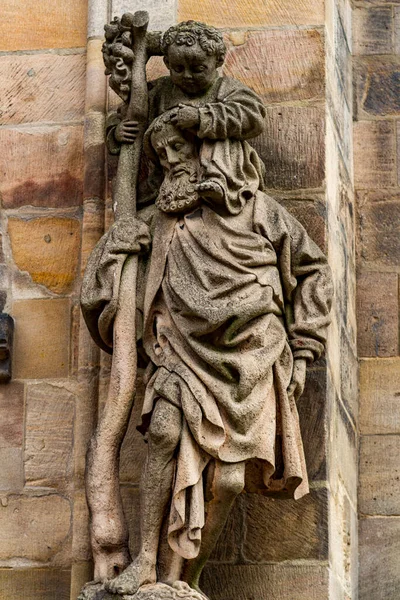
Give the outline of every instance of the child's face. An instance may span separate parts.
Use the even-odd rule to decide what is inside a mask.
[[[198,43],[192,46],[178,45],[173,44],[169,47],[168,56],[163,60],[170,72],[170,76],[174,84],[189,95],[196,95],[206,90],[213,82],[217,76],[217,67],[219,66],[216,55],[207,55]]]

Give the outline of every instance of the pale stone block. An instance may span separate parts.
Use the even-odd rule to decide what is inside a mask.
[[[375,202],[359,206],[358,214],[359,224],[358,228],[359,236],[359,247],[360,259],[364,262],[376,265],[397,267],[400,263],[400,238],[399,234],[400,212],[400,200],[394,201],[393,194],[389,201]]]
[[[58,122],[80,120],[84,115],[86,58],[84,54],[69,55],[39,54],[25,55],[14,54],[0,56],[0,113],[2,125],[54,121]]]
[[[2,18],[0,22],[1,51],[9,51],[39,49],[84,47],[86,42],[87,0],[70,0],[66,2],[60,2],[56,0],[42,0],[38,3],[34,0],[24,0],[22,12],[21,5],[13,0],[3,0],[2,5]]]
[[[18,301],[13,304],[13,316],[15,320],[14,357],[13,373],[15,378],[26,379],[32,379],[66,377],[68,373],[69,355],[70,304],[68,299],[59,299],[43,300],[39,299]]]
[[[89,521],[89,512],[87,504],[85,490],[83,489],[74,492],[73,509],[73,519],[72,552],[73,560],[77,562],[82,562],[85,566],[91,561],[92,555],[90,542]]]
[[[2,149],[0,156],[0,171],[3,175],[0,186],[4,208],[17,208],[26,205],[49,207],[65,207],[79,205],[82,200],[83,138],[83,126],[26,126],[18,129],[0,129],[0,145]]]
[[[88,3],[88,19],[87,34],[88,38],[97,37],[104,38],[104,25],[109,22],[108,7],[108,0],[88,0],[87,5]]]
[[[0,386],[0,448],[22,448],[23,432],[24,391],[24,385],[17,382],[10,382],[9,384]]]
[[[54,495],[34,497],[8,497],[8,504],[0,506],[0,529],[2,533],[0,540],[0,560],[6,560],[14,557],[38,561],[47,561],[61,550],[69,535],[71,511],[69,502],[65,498]]]
[[[72,471],[73,432],[75,401],[74,396],[64,388],[45,383],[37,385],[28,386],[26,408],[25,457],[25,477],[28,485],[49,487],[63,485]]]
[[[263,0],[220,0],[216,2],[212,0],[205,0],[195,3],[190,0],[180,0],[178,8],[178,21],[191,19],[206,22],[217,27],[275,26],[290,25],[324,25],[324,2],[320,0],[301,0],[295,3],[289,0],[272,0],[267,3]]]
[[[142,0],[112,0],[112,16],[116,16],[120,17],[126,12],[134,13],[136,11],[145,10],[149,13],[150,19],[149,26],[149,30],[160,30],[164,31],[176,22],[176,6],[177,0],[149,0],[144,4]],[[195,19],[192,16],[187,18]]]
[[[21,491],[24,485],[22,448],[0,448],[0,490],[5,490],[15,492]]]
[[[55,293],[67,293],[72,290],[75,280],[78,264],[80,245],[80,232],[81,224],[78,219],[47,217],[28,220],[13,218],[8,219],[8,229],[14,261],[21,271],[27,271],[35,283],[43,285]]]
[[[75,597],[70,594],[70,587],[71,573],[69,569],[44,569],[32,568],[18,569],[15,568],[11,569],[0,569],[0,589],[3,598],[7,600],[70,600]]]
[[[360,466],[359,499],[360,512],[367,515],[400,515],[400,465],[399,461],[400,451],[400,436],[394,435],[369,435],[361,437],[360,450]]]
[[[361,434],[400,434],[400,358],[394,358],[369,360],[365,359],[360,361],[360,428]]]

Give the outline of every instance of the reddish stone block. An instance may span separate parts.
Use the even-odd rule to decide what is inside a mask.
[[[358,353],[360,357],[377,356],[397,356],[399,348],[399,324],[398,277],[396,273],[369,272],[361,274],[358,279],[357,286],[358,341]]]
[[[272,30],[260,32],[247,32],[243,43],[235,44],[235,37],[231,42],[227,35],[227,40],[230,46],[223,69],[225,74],[238,79],[256,91],[267,103],[282,102],[297,100],[313,100],[324,97],[325,62],[323,40],[321,33],[315,30],[303,30],[293,31]]]
[[[359,206],[358,215],[359,246],[358,250],[361,261],[378,265],[390,266],[397,267],[400,263],[400,200],[394,201],[386,201],[363,204]]]
[[[388,121],[359,121],[354,123],[354,175],[355,187],[361,189],[372,189],[392,187],[397,186],[396,157],[396,146],[395,123]]]

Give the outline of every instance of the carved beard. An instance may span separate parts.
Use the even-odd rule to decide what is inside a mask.
[[[198,180],[198,163],[194,161],[188,161],[188,162],[178,166],[166,172],[164,179],[160,187],[159,194],[155,205],[162,211],[168,213],[173,213],[186,212],[199,205],[199,198],[195,187]]]

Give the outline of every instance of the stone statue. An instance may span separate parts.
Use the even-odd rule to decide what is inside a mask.
[[[137,184],[139,212],[121,213],[90,256],[82,288],[82,310],[93,337],[103,349],[114,352],[110,397],[88,455],[87,492],[91,520],[95,575],[104,598],[127,595],[136,599],[206,598],[199,588],[199,578],[222,530],[236,496],[247,487],[246,468],[257,462],[260,471],[259,494],[299,498],[309,491],[296,405],[305,385],[306,365],[322,355],[326,338],[332,294],[330,271],[325,257],[298,222],[264,191],[263,163],[246,140],[258,135],[263,128],[264,108],[256,94],[237,81],[217,75],[226,51],[220,31],[200,23],[185,22],[171,28],[162,36],[142,34],[143,47],[162,54],[171,76],[149,83],[147,129],[130,111],[134,86],[134,63],[139,53],[131,50],[139,13],[113,22],[105,47],[105,62],[111,74],[111,83],[126,103],[110,120],[107,137],[111,153],[121,152],[117,178]],[[139,431],[147,436],[148,452],[141,483],[141,546],[137,558],[130,560],[118,486],[118,453],[129,417],[133,391],[121,410],[121,379],[132,382],[131,339],[147,362],[144,378],[146,389]],[[147,174],[143,183],[138,182],[139,165],[135,163],[135,178],[120,166],[124,150],[139,145]],[[135,283],[124,288],[125,273],[131,266],[133,257],[137,261]],[[123,302],[133,311],[122,322]]]

